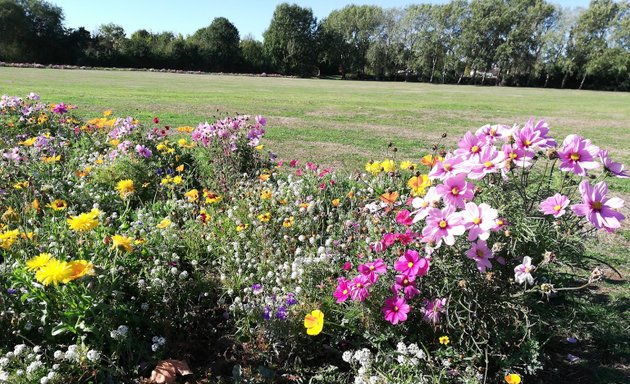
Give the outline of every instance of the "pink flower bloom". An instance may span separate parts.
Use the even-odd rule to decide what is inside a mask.
[[[546,199],[540,203],[539,210],[546,215],[552,215],[557,218],[561,216],[566,212],[566,208],[569,204],[569,200],[567,196],[556,193],[555,195],[550,197]]]
[[[363,275],[359,275],[349,282],[348,286],[350,287],[350,293],[352,300],[361,302],[365,300],[369,294],[369,292],[367,288],[371,286],[372,284],[368,276]]]
[[[572,211],[578,216],[584,216],[597,228],[605,228],[609,233],[620,227],[620,223],[625,217],[619,212],[615,210],[623,207],[624,201],[618,198],[607,198],[608,187],[604,181],[600,182],[593,187],[587,180],[583,180],[579,185],[579,189],[584,203],[576,204],[571,206]]]
[[[542,142],[539,145],[540,148],[548,148],[557,146],[557,142],[552,138],[548,136],[549,128],[548,123],[543,120],[541,120],[536,123],[534,127],[534,131],[538,132],[538,135]],[[529,121],[533,124],[533,118]]]
[[[485,203],[478,205],[473,202],[468,202],[465,206],[465,210],[461,213],[466,229],[469,230],[468,237],[468,241],[473,241],[478,238],[485,241],[489,238],[490,232],[496,224],[496,220],[498,216],[498,211]]]
[[[522,263],[514,268],[515,278],[516,283],[521,284],[525,283],[530,285],[534,285],[534,280],[531,274],[536,268],[535,266],[531,264],[531,259],[529,256],[525,256]]]
[[[451,154],[447,154],[444,160],[440,161],[437,161],[427,176],[432,180],[437,179],[443,180],[445,178],[453,176],[462,173],[468,172],[468,167],[465,159],[459,156],[454,156]]]
[[[407,276],[403,275],[397,275],[394,284],[391,288],[392,292],[396,294],[402,289],[404,294],[407,299],[411,299],[421,292],[416,288],[415,284],[415,280],[411,279]]]
[[[434,208],[429,211],[429,215],[426,220],[426,225],[423,229],[422,233],[424,237],[428,238],[435,243],[439,243],[443,238],[446,245],[453,245],[455,241],[454,236],[462,235],[465,231],[464,221],[460,214],[455,212],[455,206],[448,206],[441,210]]]
[[[68,106],[66,105],[62,102],[62,103],[56,105],[53,109],[53,113],[60,114],[66,113],[68,110]]]
[[[367,276],[372,284],[376,283],[378,279],[378,275],[385,274],[387,270],[387,266],[386,266],[381,258],[380,258],[375,261],[362,264],[358,266],[358,269],[361,274]]]
[[[505,161],[510,161],[514,166],[519,167],[526,167],[530,166],[533,155],[533,151],[527,151],[523,149],[513,145],[509,144],[504,144],[502,147],[502,151],[505,156]]]
[[[415,215],[413,219],[414,224],[419,221],[423,219],[428,215],[428,211],[432,208],[435,208],[439,203],[441,199],[440,195],[437,193],[437,189],[431,186],[424,197],[417,197],[412,200],[412,205],[416,210],[410,213]]]
[[[501,124],[497,125],[488,125],[481,126],[475,133],[476,136],[485,140],[486,144],[491,145],[495,143],[497,139],[504,138],[509,132],[510,127]]]
[[[307,168],[312,171],[317,171],[317,165],[311,162],[307,162],[306,165]]]
[[[459,208],[464,208],[465,204],[465,200],[471,200],[474,196],[475,185],[466,181],[466,174],[460,174],[448,178],[440,185],[436,187],[438,193],[443,199],[446,205],[452,205]]]
[[[349,281],[342,277],[338,279],[338,285],[333,295],[337,300],[335,302],[340,303],[346,301],[350,295],[350,288],[348,285]]]
[[[423,319],[426,321],[435,325],[435,324],[439,323],[440,319],[440,314],[445,313],[446,299],[436,298],[432,300],[426,300],[424,303],[425,308],[424,309],[424,314]]]
[[[481,136],[477,136],[473,134],[469,130],[464,136],[458,143],[458,149],[454,153],[455,155],[460,156],[467,160],[473,159],[474,161],[478,161],[482,148],[487,144],[485,140]]]
[[[402,225],[409,226],[413,224],[413,219],[410,215],[410,212],[407,210],[400,210],[396,216],[396,219],[397,223]]]
[[[383,235],[383,240],[382,240],[385,247],[388,247],[394,244],[396,240],[396,234],[392,233],[387,233]]]
[[[518,148],[530,151],[535,151],[539,149],[555,146],[555,142],[553,139],[546,136],[549,130],[547,125],[543,120],[534,126],[532,118],[525,125],[522,129],[514,128],[513,136],[515,140],[515,144]]]
[[[630,178],[630,173],[628,173],[628,170],[624,170],[624,166],[622,163],[614,162],[608,157],[608,150],[601,150],[599,153],[599,157],[606,171],[607,171],[619,178]]]
[[[298,177],[302,176],[303,172],[302,169],[297,169],[295,173],[296,176]]]
[[[560,170],[565,171],[570,171],[581,176],[587,176],[587,170],[598,168],[599,164],[594,160],[598,156],[600,149],[596,146],[591,144],[591,141],[575,134],[571,134],[564,139],[562,149],[558,151],[558,156],[561,162]]]
[[[392,325],[396,325],[398,322],[402,322],[407,320],[407,315],[410,311],[410,307],[405,301],[404,297],[390,297],[385,300],[384,306],[382,310],[385,316],[385,320],[389,321]]]
[[[415,279],[416,276],[424,276],[428,272],[429,266],[429,261],[425,258],[420,258],[418,252],[414,250],[406,250],[405,252],[398,260],[395,264],[395,270],[406,276],[410,279]]]
[[[343,266],[344,271],[348,271],[352,269],[352,263],[350,262],[345,262]]]
[[[486,269],[491,269],[492,267],[490,259],[494,257],[492,251],[488,247],[485,241],[480,240],[475,243],[471,243],[471,248],[466,252],[466,256],[476,262],[478,270],[482,273],[486,271]]]
[[[419,237],[419,234],[417,234],[409,230],[408,230],[404,233],[397,233],[396,236],[396,240],[398,240],[401,244],[406,246],[412,242],[414,238]]]
[[[498,152],[494,146],[487,146],[482,148],[477,165],[476,164],[468,175],[469,178],[474,180],[483,178],[487,173],[495,173],[504,167],[505,156],[504,152]]]

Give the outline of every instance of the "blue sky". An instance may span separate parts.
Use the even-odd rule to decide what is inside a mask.
[[[152,32],[169,31],[189,36],[198,29],[209,25],[215,17],[226,17],[237,27],[242,38],[249,34],[262,41],[262,34],[269,24],[275,7],[285,1],[249,0],[225,0],[219,1],[209,0],[64,0],[48,0],[64,9],[65,26],[72,28],[84,27],[89,31],[95,31],[99,25],[112,22],[122,26],[128,35],[139,29],[146,29]],[[445,3],[449,0],[424,1],[402,0],[357,0],[351,1],[331,0],[289,1],[288,2],[311,8],[318,20],[327,16],[332,10],[339,9],[348,4],[374,4],[385,8],[394,7],[403,7],[410,4],[427,3]],[[556,0],[552,2],[567,6],[588,6],[590,0]]]

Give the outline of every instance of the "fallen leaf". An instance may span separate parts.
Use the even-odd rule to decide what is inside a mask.
[[[176,382],[177,375],[185,376],[192,374],[192,372],[186,362],[184,361],[170,359],[168,360],[164,360],[159,362],[156,367],[152,372],[150,379],[151,383],[162,384],[171,384]]]

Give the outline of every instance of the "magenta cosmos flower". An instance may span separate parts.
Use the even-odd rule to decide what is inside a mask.
[[[411,299],[417,295],[421,292],[416,288],[415,284],[415,280],[412,279],[407,276],[403,275],[397,275],[395,279],[395,283],[391,287],[392,292],[396,294],[401,290],[402,290],[404,294],[407,299]]]
[[[502,152],[504,153],[506,162],[508,161],[512,164],[517,167],[527,167],[531,165],[531,161],[533,156],[533,152],[520,148],[515,145],[507,144],[502,145]],[[509,167],[506,166],[505,168],[507,171]]]
[[[485,241],[480,240],[475,243],[471,243],[471,248],[466,252],[466,256],[476,262],[478,270],[482,273],[486,271],[486,269],[491,269],[492,267],[490,259],[494,257],[492,251],[488,247]]]
[[[448,178],[441,184],[436,187],[437,192],[443,199],[446,205],[452,205],[463,209],[465,205],[465,200],[471,200],[474,196],[475,185],[466,181],[466,174],[460,174]]]
[[[361,274],[367,276],[370,280],[373,285],[378,279],[378,275],[385,274],[387,270],[387,266],[383,263],[382,257],[373,262],[369,262],[359,265],[358,269]]]
[[[413,224],[413,219],[410,214],[411,213],[407,210],[400,210],[396,216],[396,219],[397,223],[402,225],[409,226]]]
[[[427,259],[419,257],[419,253],[414,250],[406,250],[405,252],[398,260],[395,264],[395,269],[412,280],[417,276],[424,276],[427,272],[429,268],[429,263]]]
[[[446,245],[452,245],[456,242],[454,236],[462,235],[465,231],[464,221],[460,214],[455,212],[455,206],[448,206],[441,210],[436,208],[431,209],[426,220],[426,225],[423,229],[422,233],[424,237],[429,239],[435,243],[439,243],[443,238]]]
[[[560,170],[565,171],[569,171],[581,176],[587,176],[587,170],[596,169],[599,165],[595,160],[601,150],[596,146],[591,144],[591,141],[575,134],[571,134],[564,139],[562,148],[558,152],[558,156],[561,162]]]
[[[555,195],[548,198],[540,203],[539,210],[546,215],[552,215],[557,218],[561,216],[566,212],[566,208],[569,204],[569,200],[567,196],[556,193]]]
[[[618,198],[607,198],[608,187],[604,181],[600,182],[593,187],[587,180],[583,180],[580,184],[579,189],[584,203],[572,205],[571,208],[574,213],[579,216],[584,216],[598,229],[603,228],[610,232],[620,227],[620,223],[625,217],[619,212],[615,210],[623,207],[624,201]]]
[[[473,202],[468,202],[465,206],[465,210],[461,212],[462,217],[464,221],[465,227],[469,232],[468,235],[468,240],[473,241],[478,238],[482,240],[487,240],[490,234],[490,232],[495,226],[498,215],[498,211],[485,203],[477,204]]]
[[[346,301],[350,295],[350,288],[348,284],[349,282],[348,280],[342,277],[338,279],[338,285],[333,295],[336,299],[336,302],[339,303]]]
[[[352,300],[360,302],[364,301],[368,297],[369,293],[368,289],[372,284],[370,280],[367,276],[363,275],[359,275],[349,282],[348,285],[350,289],[350,295]]]
[[[608,157],[608,150],[601,150],[599,153],[599,157],[606,171],[610,172],[613,175],[619,178],[629,178],[630,176],[628,170],[624,170],[624,166],[622,163],[614,162]]]
[[[391,297],[386,299],[383,309],[382,309],[385,316],[385,320],[389,321],[393,325],[407,320],[407,315],[410,311],[410,307],[405,301],[404,297]]]

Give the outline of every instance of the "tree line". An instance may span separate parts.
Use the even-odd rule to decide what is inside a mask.
[[[585,88],[612,90],[630,90],[630,3],[626,0],[592,0],[588,8],[563,8],[543,0],[456,0],[440,5],[428,4],[410,5],[404,8],[385,8],[367,5],[350,5],[332,12],[322,20],[316,20],[311,9],[288,3],[278,4],[262,42],[250,37],[241,38],[238,29],[226,18],[220,16],[188,37],[170,32],[153,33],[143,29],[134,32],[128,37],[122,27],[113,23],[101,25],[95,32],[64,27],[62,8],[41,0],[0,0],[0,61],[94,66],[173,69],[249,73],[276,72],[287,75],[308,76],[340,76],[344,78],[417,81],[434,83]]]

